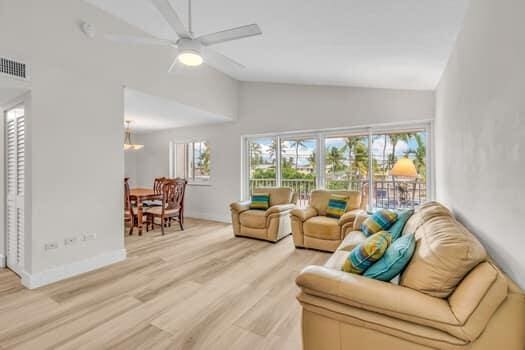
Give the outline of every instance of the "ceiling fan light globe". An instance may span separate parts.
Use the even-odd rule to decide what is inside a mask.
[[[201,55],[197,52],[193,51],[184,51],[179,54],[177,58],[179,62],[187,66],[199,66],[203,63],[203,59]]]

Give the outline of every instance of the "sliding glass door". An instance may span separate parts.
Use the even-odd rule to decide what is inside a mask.
[[[368,171],[369,167],[368,160],[368,134],[362,135],[344,134],[325,138],[325,167],[324,171],[325,181],[325,188],[333,190],[347,190],[362,191],[368,181]]]
[[[271,138],[258,138],[248,141],[248,148],[249,184],[249,194],[253,193],[253,189],[264,187],[274,187],[278,185],[277,176],[277,137]]]
[[[376,133],[372,137],[372,160],[373,178],[372,207],[377,208],[410,208],[419,205],[427,200],[427,132],[423,130],[412,130],[412,131]],[[403,163],[397,163],[404,159],[409,159],[408,165],[411,169],[403,168],[393,172],[393,168],[398,164],[398,169]]]
[[[308,201],[310,192],[317,188],[317,139],[313,138],[295,137],[289,138],[280,138],[280,170],[281,186],[292,188],[297,195],[298,205],[302,207],[306,206]]]
[[[247,161],[246,176],[243,189],[245,195],[251,195],[254,188],[280,186],[291,187],[298,196],[298,204],[302,207],[307,206],[310,192],[317,188],[360,191],[368,202],[368,208],[412,208],[430,199],[428,190],[430,182],[428,169],[429,155],[428,149],[430,132],[430,124],[421,124],[420,127],[377,128],[373,127],[335,131],[331,130],[297,134],[293,133],[260,137],[245,137],[245,156]]]

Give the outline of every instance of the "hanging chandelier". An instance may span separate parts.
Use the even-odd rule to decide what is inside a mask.
[[[131,140],[131,130],[130,125],[132,121],[130,120],[126,120],[125,123],[126,123],[125,134],[124,146],[124,150],[138,150],[143,149],[144,145],[137,144],[133,144]]]

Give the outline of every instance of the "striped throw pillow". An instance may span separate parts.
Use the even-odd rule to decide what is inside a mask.
[[[334,194],[332,194],[329,200],[328,205],[326,216],[335,218],[339,218],[345,213],[347,205],[347,200],[349,199],[345,196],[338,195]]]
[[[396,221],[398,216],[396,212],[391,210],[383,209],[376,212],[370,216],[362,223],[360,227],[362,232],[367,236],[369,236],[381,231],[388,230]]]
[[[254,193],[251,198],[250,209],[263,210],[267,210],[269,207],[270,197],[269,193]]]
[[[390,243],[392,238],[390,233],[386,231],[381,231],[369,237],[363,242],[354,248],[350,253],[342,266],[342,270],[349,273],[362,274],[376,262],[382,258],[386,251]]]

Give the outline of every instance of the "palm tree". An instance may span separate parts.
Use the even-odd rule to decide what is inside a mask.
[[[315,172],[316,166],[316,153],[314,152],[312,152],[308,157],[307,159],[310,167],[314,170],[312,171]]]
[[[414,163],[416,167],[417,172],[419,176],[424,179],[426,178],[426,148],[425,141],[421,133],[416,133],[413,135],[416,143],[416,148],[408,150],[405,155],[408,157],[410,153],[414,154]]]
[[[199,159],[202,166],[203,171],[204,175],[209,175],[210,171],[210,149],[208,143],[204,143],[204,149],[201,154]]]
[[[392,151],[390,155],[389,165],[388,169],[391,169],[397,161],[396,152],[397,143],[400,141],[404,141],[408,143],[408,142],[410,138],[413,134],[409,133],[397,133],[393,134],[388,134],[392,147]]]
[[[326,156],[326,161],[333,174],[339,169],[343,166],[343,156],[340,150],[336,147],[331,147],[329,151]]]
[[[352,137],[345,137],[345,143],[341,149],[342,152],[348,152],[348,158],[350,162],[348,169],[348,178],[350,182],[357,178],[361,175],[367,173],[368,165],[368,146],[364,144],[363,137]]]
[[[290,146],[292,147],[295,147],[295,168],[297,171],[298,167],[299,153],[299,148],[301,147],[305,147],[305,140],[294,140],[296,141],[291,141],[290,144],[294,146]]]
[[[251,153],[250,161],[251,167],[254,167],[261,164],[262,160],[262,150],[261,145],[260,143],[252,142],[254,143],[250,143],[250,155]]]

